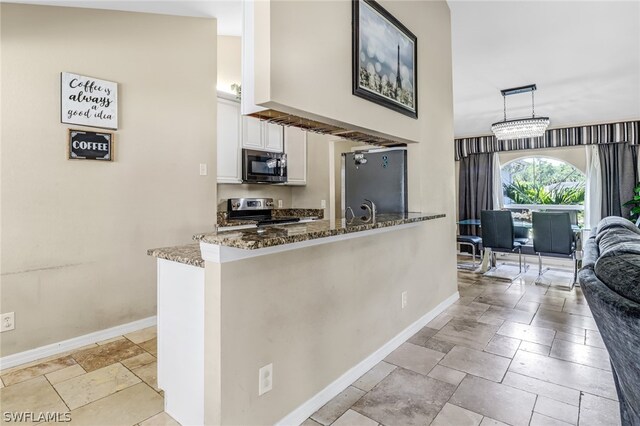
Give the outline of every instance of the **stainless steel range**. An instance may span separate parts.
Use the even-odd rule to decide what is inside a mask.
[[[257,221],[258,226],[277,224],[293,223],[301,221],[299,217],[273,217],[274,202],[272,198],[231,198],[227,202],[228,221],[239,220],[245,220]]]

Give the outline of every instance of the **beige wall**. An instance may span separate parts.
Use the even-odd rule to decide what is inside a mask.
[[[15,311],[16,331],[2,333],[2,356],[156,315],[156,283],[155,260],[145,255],[148,248],[189,242],[192,234],[210,229],[215,222],[216,20],[72,8],[22,5],[2,3],[1,8],[2,193],[2,312]],[[66,160],[67,130],[73,126],[60,123],[60,74],[63,70],[119,82],[119,128],[115,133],[115,161],[111,163]],[[199,176],[199,163],[209,164],[209,176]]]
[[[206,262],[207,324],[221,317],[221,330],[206,332],[205,358],[211,362],[207,393],[206,419],[227,424],[272,424],[310,398],[457,291],[455,260],[455,184],[453,150],[453,119],[451,63],[450,16],[446,1],[382,1],[383,6],[415,33],[419,41],[419,89],[420,119],[410,121],[400,114],[351,96],[351,3],[318,1],[294,2],[272,2],[270,37],[291,50],[275,54],[277,65],[270,69],[273,86],[282,100],[317,113],[333,115],[387,132],[416,136],[420,143],[409,147],[409,203],[413,211],[445,213],[448,217],[421,224],[414,228],[223,264],[219,266]],[[273,362],[273,390],[259,397],[257,393],[259,368]],[[407,290],[410,304],[401,310],[401,292]],[[222,375],[214,376],[220,362]],[[220,402],[214,395],[223,395]]]
[[[241,84],[241,37],[233,36],[217,36],[217,89],[225,92],[234,93],[231,88],[231,84]]]
[[[325,200],[326,204],[324,216],[328,217],[329,212],[330,194],[330,189],[329,185],[330,181],[330,138],[327,136],[309,132],[307,136],[307,186],[292,187],[292,206],[302,208],[321,208],[321,200]]]
[[[339,125],[343,123],[351,128],[362,128],[374,133],[390,135],[407,140],[421,142],[425,136],[420,121],[391,111],[369,101],[352,95],[352,75],[351,71],[352,51],[351,1],[280,1],[272,0],[255,3],[255,29],[254,39],[256,43],[255,70],[255,104]],[[389,1],[387,10],[392,14],[411,5],[413,1]],[[423,55],[418,54],[419,68],[428,66]],[[381,121],[377,118],[391,113],[395,115],[392,120]],[[420,117],[428,117],[427,111],[418,103]],[[421,24],[408,27],[417,35]],[[419,37],[419,49],[421,44],[430,42]],[[305,96],[300,96],[300,89],[304,88]],[[419,88],[420,93],[425,93],[423,88]]]

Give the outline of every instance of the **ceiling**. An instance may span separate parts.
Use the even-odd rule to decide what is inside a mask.
[[[485,135],[490,134],[490,124],[503,118],[503,102],[499,90],[536,83],[536,114],[551,117],[551,128],[640,118],[640,1],[549,1],[533,0],[489,1],[478,0],[468,1],[448,0],[452,18],[454,121],[456,137]],[[240,35],[242,16],[241,0],[175,1],[130,1],[16,0],[25,3],[95,8],[201,17],[217,17],[220,35]],[[507,97],[507,118],[523,117],[531,114],[531,98],[527,93]]]
[[[536,83],[538,88],[535,94],[536,114],[551,117],[551,127],[562,127],[579,124],[598,123],[640,118],[640,1],[621,2],[607,1],[449,1],[452,17],[452,36],[455,137],[490,134],[490,124],[503,119],[503,100],[499,90]],[[507,96],[507,116],[514,118],[531,115],[531,94]]]

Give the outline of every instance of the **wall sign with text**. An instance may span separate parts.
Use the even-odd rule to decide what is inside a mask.
[[[117,129],[117,92],[118,86],[116,82],[108,81],[66,72],[61,72],[61,122],[71,124],[111,129]]]
[[[112,161],[112,149],[113,133],[104,133],[69,129],[68,158],[73,159],[99,160],[106,161]]]

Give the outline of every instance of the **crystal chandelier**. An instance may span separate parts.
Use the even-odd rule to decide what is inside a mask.
[[[534,105],[534,91],[538,89],[535,84],[525,86],[501,90],[504,106],[504,120],[492,124],[491,129],[498,140],[505,140],[526,138],[541,137],[544,133],[550,122],[549,117],[536,117]],[[532,117],[511,120],[507,120],[506,109],[506,96],[516,94],[525,93],[531,91],[532,101]]]

